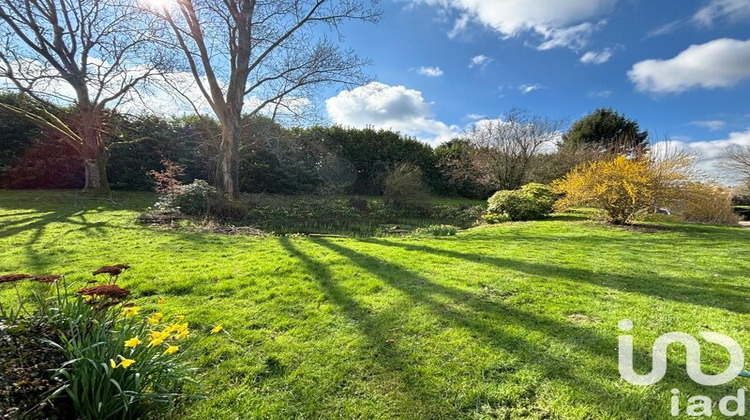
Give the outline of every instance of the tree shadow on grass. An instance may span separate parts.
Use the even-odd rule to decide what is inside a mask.
[[[750,308],[746,300],[750,294],[750,287],[746,286],[708,281],[688,280],[661,276],[649,273],[647,278],[623,274],[603,272],[594,272],[583,269],[558,265],[543,264],[473,253],[468,253],[422,245],[415,245],[372,238],[362,241],[382,246],[397,247],[409,251],[429,253],[455,259],[494,266],[499,268],[542,277],[556,277],[575,282],[616,289],[625,292],[631,292],[676,302],[722,309],[743,314],[750,313]]]
[[[600,336],[595,330],[531,313],[493,300],[488,300],[477,294],[434,282],[395,264],[387,263],[376,257],[356,251],[329,240],[317,238],[311,241],[348,259],[351,263],[368,271],[389,285],[406,294],[416,304],[426,308],[437,317],[459,327],[465,328],[477,336],[482,342],[514,354],[525,364],[541,372],[541,378],[559,381],[580,393],[580,402],[593,407],[593,411],[587,415],[628,418],[638,418],[653,417],[654,411],[662,408],[662,401],[651,401],[651,406],[644,404],[644,413],[624,413],[613,411],[613,401],[629,401],[630,408],[640,406],[644,395],[638,390],[628,389],[619,378],[617,367],[617,341],[614,334],[610,337]],[[691,390],[695,393],[706,392],[687,379],[670,371],[668,378],[670,385],[679,385],[680,390]],[[555,352],[554,347],[561,344],[573,348],[576,354],[584,359],[572,360],[565,351]],[[513,334],[510,327],[516,327],[522,331],[539,333],[545,338],[537,342],[526,335]],[[595,375],[579,365],[584,360],[592,361],[596,368],[606,370]],[[650,360],[650,354],[636,351],[636,360]],[[731,392],[731,388],[725,386],[718,394]],[[668,391],[665,387],[661,393],[667,402]],[[674,363],[681,368],[684,373],[684,364]],[[444,304],[443,299],[448,299],[452,304]]]
[[[64,240],[65,235],[73,231],[81,231],[88,235],[103,235],[109,223],[105,221],[91,222],[87,216],[93,212],[106,211],[106,207],[101,205],[108,203],[110,199],[92,197],[80,198],[79,193],[52,191],[13,191],[6,194],[0,204],[0,210],[16,210],[2,215],[0,219],[0,238],[10,238],[14,246],[22,248],[27,257],[29,268],[41,273],[47,268],[47,260],[44,256],[44,249],[39,249],[38,244],[51,224],[57,224],[69,228],[67,232],[62,232],[54,238],[46,238],[55,242]],[[45,199],[45,194],[49,194],[49,198]],[[22,236],[14,241],[15,236]]]
[[[362,337],[366,339],[367,345],[373,352],[377,362],[389,372],[399,377],[399,385],[397,391],[403,392],[409,399],[409,406],[399,407],[399,411],[410,410],[424,410],[439,402],[425,391],[430,388],[427,383],[420,383],[420,378],[414,374],[410,372],[410,362],[401,355],[395,345],[386,341],[393,325],[389,325],[377,315],[374,315],[341,288],[334,278],[332,273],[328,266],[313,259],[298,249],[288,237],[281,237],[278,242],[284,250],[301,263],[319,285],[329,299],[343,311],[355,324],[359,330]]]

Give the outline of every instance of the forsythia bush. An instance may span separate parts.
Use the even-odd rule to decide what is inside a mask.
[[[505,190],[496,192],[493,196],[488,199],[488,206],[487,213],[483,218],[489,221],[500,219],[501,220],[505,217],[514,221],[533,220],[542,218],[548,215],[552,212],[557,196],[551,188],[545,185],[536,183],[530,183],[517,190]]]
[[[581,165],[553,184],[553,188],[564,197],[556,203],[559,209],[583,205],[596,207],[603,210],[609,223],[622,224],[630,223],[637,214],[661,206],[667,206],[676,201],[681,197],[686,179],[685,171],[689,164],[688,159],[679,157],[660,161],[643,157],[632,159],[622,155],[613,159],[596,161]]]

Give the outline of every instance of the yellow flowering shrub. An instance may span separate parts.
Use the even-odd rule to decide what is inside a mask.
[[[564,196],[555,204],[559,211],[576,206],[593,206],[604,211],[607,221],[614,224],[626,224],[632,222],[634,217],[640,213],[662,206],[667,206],[680,198],[683,186],[687,178],[685,169],[690,165],[686,159],[680,158],[657,160],[644,157],[631,158],[621,155],[612,159],[596,161],[579,166],[562,178],[553,183],[554,190]]]

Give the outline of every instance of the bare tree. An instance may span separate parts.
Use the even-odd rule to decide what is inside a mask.
[[[154,46],[152,40],[159,36],[159,25],[164,23],[138,12],[139,8],[131,0],[0,0],[0,30],[5,42],[0,52],[0,75],[10,87],[38,101],[31,110],[5,105],[5,109],[30,118],[44,127],[58,132],[64,140],[76,149],[84,161],[86,190],[109,190],[106,173],[108,151],[104,139],[108,112],[132,97],[136,88],[164,67],[165,58]],[[67,118],[59,118],[44,105],[51,102],[58,105],[73,106]]]
[[[281,113],[295,113],[296,107],[308,97],[311,89],[325,85],[353,85],[365,82],[361,70],[365,62],[348,50],[343,50],[324,36],[326,29],[336,33],[341,23],[350,20],[377,21],[379,14],[367,4],[371,0],[164,0],[161,9],[154,11],[168,22],[172,29],[174,46],[184,54],[186,69],[191,73],[198,88],[221,124],[222,136],[216,173],[217,186],[233,198],[238,192],[238,139],[244,106],[249,105],[247,114],[251,116],[265,110],[274,118]]]
[[[479,121],[472,126],[466,134],[467,139],[477,148],[474,154],[474,163],[489,181],[500,189],[517,189],[523,185],[530,171],[532,160],[547,148],[553,148],[555,143],[559,138],[562,122],[532,115],[525,111],[513,108],[500,119]]]
[[[722,157],[722,166],[743,181],[744,181],[748,189],[750,189],[750,146],[743,146],[735,145],[728,148],[724,153]]]

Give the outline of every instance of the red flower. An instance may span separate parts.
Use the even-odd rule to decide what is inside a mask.
[[[108,274],[111,276],[117,276],[121,274],[125,270],[130,268],[130,265],[126,264],[117,264],[110,266],[104,266],[93,272],[92,275],[104,274]]]
[[[0,276],[0,284],[3,283],[15,282],[20,280],[32,278],[34,277],[28,274],[9,274],[7,275]]]
[[[38,276],[34,277],[34,280],[41,283],[52,283],[57,281],[61,279],[63,277],[60,275],[46,275],[42,276]]]
[[[103,285],[79,289],[76,293],[82,295],[94,296],[107,298],[116,300],[120,300],[126,298],[131,292],[116,285],[112,284],[106,284],[108,285]]]

